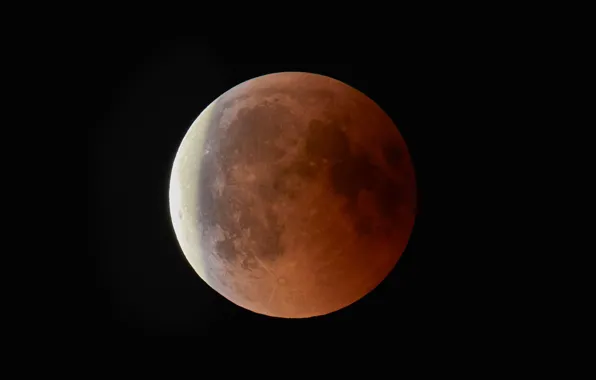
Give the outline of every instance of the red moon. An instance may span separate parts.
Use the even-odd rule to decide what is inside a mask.
[[[187,259],[202,279],[215,290],[233,303],[257,313],[278,317],[302,318],[328,314],[354,303],[376,287],[393,269],[407,245],[415,221],[416,183],[410,155],[400,132],[385,112],[367,96],[342,82],[322,75],[294,72],[284,72],[257,77],[237,85],[212,102],[200,115],[187,132],[175,157],[170,182],[170,211],[176,236]]]

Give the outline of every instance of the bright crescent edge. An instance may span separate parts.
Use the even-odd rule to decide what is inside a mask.
[[[201,259],[201,244],[196,227],[200,221],[195,220],[199,214],[193,210],[188,210],[189,207],[195,208],[199,207],[196,194],[200,189],[196,178],[200,178],[200,168],[202,159],[196,155],[203,155],[205,146],[206,133],[215,105],[219,98],[217,98],[204,109],[190,126],[180,144],[173,163],[169,187],[169,200],[170,214],[177,239],[183,253],[195,271],[208,284],[206,270]],[[193,220],[187,220],[193,215]]]

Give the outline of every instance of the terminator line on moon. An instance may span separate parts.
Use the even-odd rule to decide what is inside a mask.
[[[415,220],[416,190],[414,172],[407,147],[399,131],[383,110],[364,94],[337,80],[320,75],[295,72],[285,72],[258,77],[239,84],[216,99],[201,113],[185,135],[174,160],[170,183],[170,210],[175,232],[183,252],[194,269],[207,284],[235,304],[258,313],[277,317],[300,318],[322,315],[336,311],[353,303],[375,288],[392,270],[407,245]]]

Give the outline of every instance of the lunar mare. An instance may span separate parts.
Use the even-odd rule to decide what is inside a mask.
[[[175,158],[170,181],[170,208],[174,229],[184,254],[200,277],[219,293],[238,305],[258,313],[279,317],[300,318],[326,314],[340,309],[360,299],[380,283],[394,267],[406,246],[414,223],[416,199],[414,171],[405,142],[390,118],[366,95],[339,81],[320,75],[290,72],[266,75],[242,83],[222,95],[209,105],[191,126],[182,142]]]

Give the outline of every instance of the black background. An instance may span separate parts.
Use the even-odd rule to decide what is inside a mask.
[[[498,73],[486,69],[486,61],[496,59],[477,49],[475,43],[458,44],[450,38],[420,37],[411,46],[393,39],[363,41],[319,41],[315,44],[294,41],[283,48],[274,43],[233,43],[223,38],[120,36],[102,36],[87,42],[92,52],[83,65],[84,79],[89,95],[91,120],[88,129],[88,246],[83,281],[77,288],[82,336],[121,339],[154,336],[201,336],[208,340],[224,336],[306,336],[318,339],[350,331],[350,337],[410,337],[422,339],[439,334],[471,332],[488,311],[481,306],[488,296],[481,286],[481,279],[489,270],[482,264],[493,248],[482,242],[482,231],[470,215],[488,206],[477,190],[485,185],[481,170],[470,169],[470,157],[487,147],[487,114],[482,112],[485,101],[479,89],[499,80]],[[416,171],[418,191],[418,216],[408,247],[392,273],[373,292],[351,306],[330,315],[304,320],[283,320],[255,314],[234,305],[215,292],[195,274],[181,252],[171,225],[168,207],[168,181],[175,153],[188,127],[212,100],[241,82],[257,76],[280,71],[306,71],[334,77],[362,91],[379,104],[395,122],[408,145]],[[303,63],[323,61],[351,63]]]

